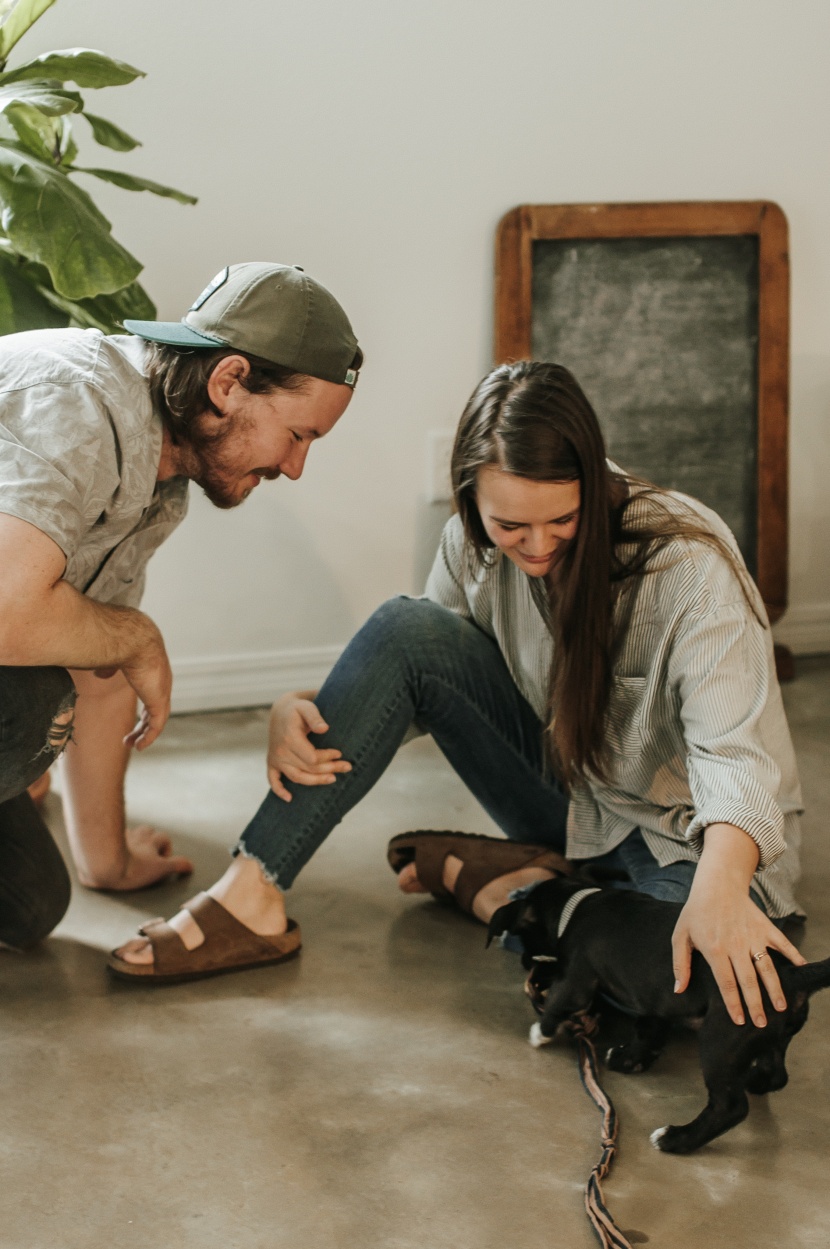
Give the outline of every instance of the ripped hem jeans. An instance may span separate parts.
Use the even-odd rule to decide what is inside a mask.
[[[338,748],[354,768],[329,786],[311,787],[286,783],[293,796],[290,805],[269,792],[234,851],[257,860],[268,879],[285,891],[330,832],[382,775],[413,723],[431,735],[453,768],[509,839],[549,846],[564,854],[568,799],[546,766],[541,721],[519,691],[496,643],[473,623],[428,600],[402,597],[384,603],[349,643],[315,700],[331,730],[310,739],[320,748]],[[696,864],[687,860],[660,867],[637,830],[600,862],[625,871],[631,886],[660,899],[683,902],[688,896]]]

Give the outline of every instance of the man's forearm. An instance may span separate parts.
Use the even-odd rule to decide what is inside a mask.
[[[0,513],[0,666],[57,666],[84,669],[103,667],[122,668],[141,655],[163,647],[160,634],[150,618],[137,610],[100,604],[80,593],[65,581],[66,557],[54,541],[34,526],[14,516]]]
[[[42,594],[6,607],[0,614],[0,664],[12,666],[58,666],[77,669],[120,668],[131,662],[138,655],[155,647],[164,649],[157,626],[144,613],[135,609],[101,604],[84,596],[62,580]]]

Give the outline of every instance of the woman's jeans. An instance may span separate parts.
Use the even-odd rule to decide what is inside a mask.
[[[68,673],[60,667],[0,667],[0,942],[15,948],[27,948],[48,934],[62,918],[69,904],[70,882],[61,854],[25,789],[49,768],[71,736],[71,712],[75,702],[75,688]]]
[[[286,890],[329,833],[382,775],[413,723],[431,735],[459,776],[508,838],[565,851],[568,800],[546,766],[541,722],[519,691],[495,642],[476,626],[428,600],[403,598],[390,600],[378,609],[345,649],[315,701],[330,730],[311,739],[318,748],[337,748],[354,767],[330,785],[314,787],[286,783],[293,796],[288,804],[270,792],[242,836],[237,850],[258,861],[271,881]],[[632,886],[657,898],[682,902],[687,898],[696,864],[684,861],[660,868],[637,831],[601,862],[628,873]]]

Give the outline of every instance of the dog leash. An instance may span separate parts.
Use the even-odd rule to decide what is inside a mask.
[[[602,1189],[602,1182],[610,1172],[617,1149],[618,1120],[613,1104],[603,1089],[598,1078],[596,1050],[592,1038],[598,1029],[597,1018],[580,1011],[566,1025],[577,1042],[579,1073],[584,1088],[602,1114],[601,1140],[602,1152],[599,1160],[593,1167],[585,1190],[584,1203],[587,1216],[603,1249],[634,1249],[620,1230],[606,1206]],[[545,992],[535,978],[539,964],[528,976],[525,989],[538,1015],[543,1013]]]

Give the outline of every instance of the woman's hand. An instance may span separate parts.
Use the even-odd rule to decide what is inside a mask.
[[[283,776],[295,783],[314,786],[334,783],[337,773],[348,773],[353,765],[342,759],[341,751],[334,749],[316,750],[308,740],[308,735],[324,733],[330,728],[323,719],[313,701],[317,691],[303,691],[286,694],[273,705],[270,716],[267,762],[268,779],[272,791],[286,802],[291,802],[292,796],[282,782]]]
[[[759,981],[760,977],[776,1010],[785,1011],[786,1003],[777,973],[767,950],[776,949],[796,965],[807,962],[749,896],[749,888],[758,860],[758,849],[748,834],[732,825],[718,824],[707,827],[701,859],[689,897],[680,915],[672,939],[676,993],[682,993],[689,985],[692,950],[697,949],[710,965],[731,1018],[737,1024],[745,1023],[744,1004],[751,1019],[759,1028],[766,1024]]]

